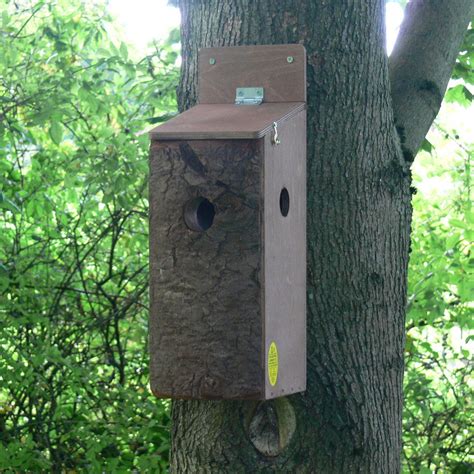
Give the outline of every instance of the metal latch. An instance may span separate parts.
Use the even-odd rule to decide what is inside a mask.
[[[258,105],[263,102],[264,94],[264,87],[241,87],[236,88],[236,92],[235,105]]]
[[[273,122],[273,129],[271,137],[271,141],[273,145],[279,145],[281,142],[278,135],[278,131],[277,122]]]

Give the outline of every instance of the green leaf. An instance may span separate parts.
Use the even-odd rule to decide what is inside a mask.
[[[455,67],[453,73],[453,78],[456,79],[463,79],[466,83],[473,84],[474,84],[474,73],[471,67],[468,65],[461,62],[458,62]]]
[[[421,150],[425,151],[430,154],[431,154],[433,149],[433,145],[429,142],[427,138],[425,138],[422,143],[421,148]]]
[[[58,145],[60,144],[62,140],[63,132],[62,126],[59,122],[55,121],[51,123],[51,126],[49,131],[52,139],[55,144]]]
[[[11,18],[6,10],[5,9],[2,13],[2,21],[3,27],[6,27],[9,23]]]
[[[154,117],[147,118],[146,121],[151,124],[160,123],[164,122],[172,118],[178,114],[176,113],[168,113],[166,114],[165,114]]]
[[[449,221],[450,225],[454,226],[455,227],[464,229],[468,229],[468,227],[466,223],[460,220],[455,218],[451,218]]]
[[[120,46],[119,50],[123,58],[126,60],[128,59],[128,50],[127,46],[123,41],[120,45]]]
[[[20,212],[20,210],[14,202],[9,199],[1,192],[0,193],[0,208],[6,209],[10,211],[15,213]]]
[[[473,95],[465,85],[460,84],[453,87],[448,90],[445,96],[445,100],[448,102],[456,102],[464,106],[464,107],[468,107],[472,101]]]

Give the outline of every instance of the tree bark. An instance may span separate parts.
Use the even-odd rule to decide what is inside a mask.
[[[172,455],[171,468],[173,472],[243,472],[396,473],[400,470],[402,395],[405,302],[411,214],[410,170],[402,151],[394,120],[387,59],[385,51],[384,4],[382,0],[353,1],[247,0],[181,0],[183,63],[181,81],[178,93],[180,109],[186,109],[196,102],[197,52],[200,47],[257,44],[302,43],[307,49],[308,75],[308,389],[305,393],[266,403],[174,401],[172,412]]]
[[[464,33],[474,13],[474,2],[470,0],[440,0],[436,1],[412,1],[406,6],[405,19],[400,30],[399,37],[390,59],[390,76],[395,117],[397,129],[400,135],[402,149],[406,160],[412,162],[439,109],[451,75]]]

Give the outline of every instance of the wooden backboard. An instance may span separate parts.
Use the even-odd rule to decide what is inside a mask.
[[[306,55],[304,46],[297,44],[247,46],[223,48],[204,48],[199,51],[198,86],[198,100],[200,104],[234,104],[237,87],[264,87],[264,102],[306,102]]]

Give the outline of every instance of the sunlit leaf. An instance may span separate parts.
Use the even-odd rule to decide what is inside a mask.
[[[61,143],[63,134],[63,129],[60,123],[56,121],[53,121],[51,125],[49,132],[52,139],[55,144],[58,145]]]

